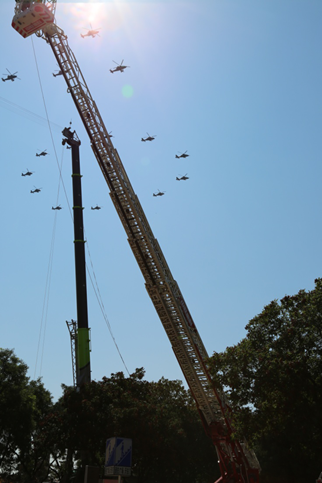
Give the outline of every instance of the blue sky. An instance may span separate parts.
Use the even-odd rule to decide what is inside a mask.
[[[273,299],[314,287],[314,279],[321,276],[321,184],[322,72],[321,41],[322,3],[318,0],[259,0],[147,1],[69,2],[57,0],[56,22],[65,33],[108,130],[113,132],[113,140],[154,233],[183,294],[209,354],[239,342],[245,335],[245,324]],[[56,399],[61,395],[60,384],[72,384],[70,341],[65,321],[76,317],[72,205],[70,152],[61,146],[61,130],[71,122],[81,141],[81,167],[88,268],[97,285],[114,338],[130,373],[143,365],[148,380],[183,378],[161,324],[144,287],[144,281],[129,246],[86,135],[62,77],[52,77],[57,68],[52,51],[45,41],[36,37],[24,39],[10,27],[15,1],[2,0],[0,7],[2,45],[1,72],[17,72],[21,80],[1,83],[0,100],[2,151],[0,196],[2,225],[0,247],[1,284],[0,293],[1,347],[11,348],[28,364],[30,378],[40,377]],[[109,331],[89,278],[88,282],[89,323],[92,335],[92,378],[98,380],[116,371],[126,371]],[[101,28],[99,38],[80,38],[90,25]],[[123,73],[110,74],[109,69],[122,60],[130,67]],[[147,132],[158,137],[150,144],[139,141]],[[189,158],[176,160],[175,153],[188,150]],[[44,158],[35,157],[36,151],[46,149],[50,155]],[[178,182],[175,177],[187,173],[190,180]],[[30,178],[20,176],[27,168],[35,173]],[[159,189],[167,192],[157,199],[151,195]],[[29,193],[34,186],[43,188],[40,194]],[[57,203],[64,208],[58,213],[50,209]],[[96,204],[103,206],[99,212],[89,209]],[[61,164],[63,184],[59,179]],[[51,122],[49,130],[46,111]]]

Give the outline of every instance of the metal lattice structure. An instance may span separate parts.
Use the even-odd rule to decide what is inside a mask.
[[[247,444],[238,442],[232,438],[233,430],[230,417],[230,410],[223,394],[216,389],[210,377],[207,366],[208,355],[179,288],[171,273],[164,256],[147,220],[138,198],[133,189],[118,153],[113,144],[74,55],[70,48],[64,31],[51,22],[47,27],[37,34],[45,39],[50,45],[67,84],[68,91],[71,95],[89,137],[93,151],[110,191],[110,195],[127,235],[129,243],[145,280],[145,286],[169,339],[177,359],[194,398],[207,434],[211,437],[216,448],[222,477],[217,481],[224,482],[257,483],[259,476],[259,464],[253,452],[247,449]]]
[[[72,366],[73,384],[75,388],[77,385],[77,349],[76,351],[77,345],[77,323],[73,318],[70,322],[66,320],[66,324],[70,334],[71,350]]]

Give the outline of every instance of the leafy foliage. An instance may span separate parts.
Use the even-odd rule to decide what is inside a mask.
[[[127,379],[122,372],[84,386],[79,391],[65,387],[63,396],[57,406],[60,421],[57,427],[59,435],[56,440],[60,446],[61,456],[66,448],[75,455],[80,463],[75,475],[75,481],[83,481],[84,465],[103,466],[106,440],[114,436],[131,438],[133,442],[133,466],[132,471],[134,480],[141,483],[178,482],[212,482],[217,474],[217,461],[212,444],[205,435],[192,399],[179,381],[170,381],[163,378],[157,382],[148,382],[144,380],[144,369],[139,369]]]
[[[30,381],[26,374],[28,368],[21,360],[17,358],[12,350],[6,349],[0,349],[0,476],[2,481],[12,481],[28,483],[34,481],[36,477],[41,479],[47,475],[48,471],[49,449],[41,443],[41,424],[52,405],[50,393],[44,387],[40,380]]]
[[[302,290],[295,296],[286,296],[279,302],[275,300],[265,307],[262,313],[252,319],[247,326],[247,336],[237,345],[227,348],[225,352],[213,355],[211,359],[212,375],[218,385],[227,390],[235,415],[236,431],[245,435],[254,446],[262,466],[263,481],[290,483],[305,483],[315,480],[321,470],[322,426],[322,358],[322,280],[318,278],[315,282],[315,289],[309,292]]]
[[[163,378],[157,382],[144,381],[144,369],[138,369],[128,378],[121,372],[97,382],[93,382],[80,388],[63,387],[63,396],[53,406],[50,395],[39,380],[31,382],[27,376],[27,366],[15,356],[13,350],[0,350],[0,478],[3,483],[22,483],[43,482],[49,479],[63,483],[71,481],[80,482],[84,480],[84,465],[104,466],[106,439],[117,435],[133,439],[133,481],[155,483],[163,482],[210,483],[218,476],[217,459],[211,442],[205,435],[192,399],[179,381],[170,381]]]

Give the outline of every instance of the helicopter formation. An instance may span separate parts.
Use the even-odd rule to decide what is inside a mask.
[[[95,29],[94,30],[90,24],[91,28],[84,34],[80,34],[82,38],[89,37],[96,38],[94,37],[99,36],[99,32],[102,28]],[[123,73],[125,69],[131,67],[129,66],[123,65],[124,60],[119,64],[113,60],[116,65],[117,66],[109,71],[112,73],[119,72]],[[8,74],[2,74],[7,77],[1,79],[4,82],[10,80],[13,82],[16,79],[22,80],[17,76],[18,71],[12,74],[6,67]],[[141,142],[150,142],[156,139],[156,135],[150,135],[147,131],[147,136],[141,138]],[[190,156],[189,155],[186,150],[185,152],[174,155],[176,159],[186,158]],[[48,155],[47,149],[43,150],[44,151],[39,150],[36,154],[37,157],[44,157]],[[187,173],[183,176],[180,175],[176,177],[176,181],[185,181],[189,179]],[[53,77],[60,76],[64,74],[60,68],[52,73]],[[35,173],[27,169],[26,173],[21,173],[21,177],[30,176]],[[164,195],[166,191],[159,191],[153,194],[154,197],[160,197]],[[35,188],[29,192],[33,194],[41,192],[42,188]],[[102,208],[97,205],[91,208],[91,210],[99,210]],[[60,205],[51,208],[53,210],[60,210],[62,209]],[[110,132],[108,136],[113,137],[111,132]]]
[[[30,171],[27,167],[27,169],[26,171],[21,173],[21,176],[26,177],[26,176],[29,177],[33,175],[34,173],[34,171]],[[34,185],[34,189],[31,189],[30,192],[32,194],[40,193],[43,188],[39,188],[35,186]],[[44,156],[48,154],[47,151],[48,150],[44,150],[39,153],[36,153],[36,156]],[[38,151],[40,151],[39,149]]]
[[[182,176],[180,176],[180,175],[176,177],[176,180],[179,181],[185,181],[189,179],[186,172],[186,174]],[[165,193],[165,191],[162,191],[158,190],[158,192],[154,193],[153,194],[154,197],[161,196],[163,196]]]
[[[149,141],[153,141],[155,139],[156,135],[150,136],[148,132],[147,133],[147,137],[145,138],[142,137],[141,140],[143,142]],[[183,158],[184,159],[190,156],[189,155],[186,150],[185,152],[180,154],[176,154],[175,157],[177,159]],[[176,178],[177,181],[185,181],[189,179],[186,172],[186,174],[182,176],[180,175],[179,174]],[[160,197],[164,195],[166,191],[162,191],[158,190],[158,192],[154,193],[153,194],[154,197]]]
[[[93,29],[91,25],[90,26],[91,28],[84,34],[80,34],[82,38],[89,37],[95,38],[96,36],[100,36],[98,32],[102,29],[101,28]],[[113,60],[117,67],[110,69],[110,71],[112,74],[116,72],[121,72],[123,73],[125,69],[131,67],[129,66],[123,65],[124,60],[124,58],[120,64],[119,64]],[[53,74],[56,78],[57,75],[60,75],[60,71],[59,73],[55,75]]]
[[[36,194],[41,193],[41,192],[43,188],[41,187],[37,187],[34,185],[33,189],[29,190],[31,194]],[[22,178],[23,177],[28,177],[32,176],[35,172],[31,171],[27,168],[26,171],[21,173]],[[44,156],[48,155],[47,150],[41,151],[37,150],[41,152],[35,154],[37,157]],[[62,208],[60,204],[59,205],[53,206],[52,205],[52,210],[54,211],[58,211],[62,210]],[[97,205],[93,207],[91,207],[91,210],[99,210],[103,207]]]

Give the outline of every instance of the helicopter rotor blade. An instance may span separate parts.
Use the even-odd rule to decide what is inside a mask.
[[[113,60],[113,61],[116,65],[120,65],[118,63]]]

